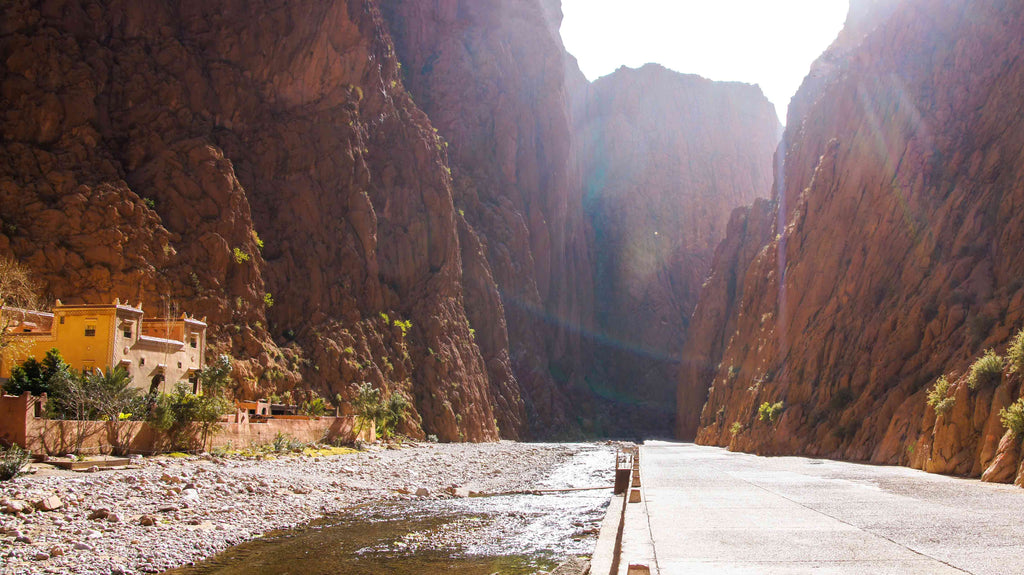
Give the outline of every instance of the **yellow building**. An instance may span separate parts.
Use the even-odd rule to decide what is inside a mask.
[[[18,341],[0,354],[0,378],[10,378],[11,367],[31,356],[41,360],[50,349],[57,348],[69,366],[82,371],[103,370],[118,366],[124,366],[133,378],[133,386],[148,392],[171,390],[177,382],[191,382],[194,391],[198,391],[198,372],[203,368],[207,326],[205,322],[183,315],[179,318],[146,319],[140,305],[136,307],[122,304],[118,301],[110,305],[64,305],[58,300],[52,312],[28,310],[2,309],[0,313],[17,315],[8,330],[8,335]]]

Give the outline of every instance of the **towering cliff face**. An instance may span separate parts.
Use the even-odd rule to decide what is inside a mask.
[[[764,192],[778,121],[755,87],[716,84],[653,67],[617,73],[590,86],[560,43],[558,0],[337,0],[318,2],[14,0],[3,5],[1,27],[0,255],[11,254],[32,268],[50,295],[71,302],[143,301],[150,315],[188,313],[208,316],[212,351],[235,356],[239,396],[250,397],[300,386],[349,399],[361,381],[410,398],[415,406],[402,431],[449,440],[481,440],[590,433],[664,431],[668,426],[666,387],[697,291],[732,208]]]
[[[485,251],[487,263],[465,276],[467,285],[476,284],[478,274],[492,274],[502,295],[499,302],[467,293],[469,314],[494,381],[518,387],[535,430],[565,428],[566,398],[574,402],[586,432],[665,432],[670,429],[675,357],[714,245],[722,238],[729,211],[768,189],[779,124],[771,106],[754,86],[719,84],[652,66],[639,71],[623,70],[590,86],[561,45],[557,31],[562,16],[556,2],[441,1],[412,3],[393,0],[383,3],[410,90],[449,145],[458,206]],[[502,429],[522,430],[515,420],[498,418]],[[511,354],[504,357],[506,335]]]
[[[468,225],[465,234],[471,244],[479,244],[486,259],[465,274],[466,300],[470,318],[494,386],[519,391],[523,404],[510,401],[498,416],[501,429],[523,434],[527,418],[536,433],[562,433],[572,426],[568,397],[582,384],[585,346],[580,335],[592,318],[591,265],[580,201],[580,175],[573,145],[566,86],[565,55],[558,31],[561,15],[557,2],[542,4],[536,0],[433,0],[425,2],[384,1],[383,5],[402,64],[405,83],[444,138],[451,161],[456,205]],[[492,275],[502,296],[498,300],[479,286],[488,285]]]
[[[1019,94],[1024,85],[1024,16],[1012,2],[949,0],[938,2],[904,0],[865,7],[854,4],[848,29],[816,65],[792,104],[782,150],[786,166],[777,174],[774,204],[737,214],[698,306],[683,359],[696,367],[684,370],[679,390],[681,422],[692,422],[699,397],[711,386],[697,436],[701,442],[767,453],[802,453],[918,466],[933,471],[979,474],[991,467],[1000,481],[1014,478],[1017,455],[1008,441],[1001,450],[998,411],[1020,394],[1020,375],[1005,373],[998,383],[971,390],[963,377],[974,358],[987,348],[1001,350],[1024,321],[1022,212],[1018,208],[1024,200],[1024,140]],[[953,383],[954,409],[938,417],[926,403],[926,390],[944,373]],[[774,418],[758,416],[758,407],[779,402]]]
[[[648,65],[638,70],[623,68],[589,85],[577,132],[584,165],[584,208],[593,233],[596,326],[600,337],[595,358],[596,380],[603,393],[626,403],[619,419],[622,431],[670,434],[680,348],[701,286],[709,270],[715,246],[722,240],[731,210],[769,192],[772,174],[772,156],[781,128],[773,107],[756,86],[716,82],[671,71],[657,65]]]
[[[95,2],[22,0],[4,4],[0,40],[4,140],[0,146],[0,249],[31,265],[50,293],[69,301],[107,302],[117,296],[208,316],[217,349],[239,357],[242,393],[292,386],[299,378],[324,392],[350,394],[357,382],[366,381],[413,398],[416,409],[405,425],[407,433],[433,432],[446,439],[486,440],[498,437],[488,369],[473,339],[463,306],[461,222],[454,208],[444,148],[429,121],[404,90],[395,54],[375,4],[364,0],[325,2]]]

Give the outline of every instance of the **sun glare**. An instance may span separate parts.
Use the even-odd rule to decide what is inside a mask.
[[[832,42],[842,27],[849,5],[848,0],[635,0],[627,3],[616,0],[563,0],[564,19],[561,31],[567,50],[578,59],[581,70],[591,80],[610,73],[621,66],[639,67],[648,62],[656,62],[679,72],[696,74],[714,80],[758,84],[773,103],[783,123],[789,101],[808,72],[810,65]]]

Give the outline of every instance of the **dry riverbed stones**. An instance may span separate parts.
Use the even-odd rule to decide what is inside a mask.
[[[502,442],[489,444],[417,444],[397,449],[372,448],[361,453],[325,457],[287,456],[272,459],[156,458],[137,460],[133,468],[85,473],[57,472],[20,477],[0,485],[0,573],[81,573],[85,574],[154,573],[199,560],[268,531],[294,527],[358,503],[428,497],[446,498],[471,491],[495,492],[529,488],[580,449],[578,445],[525,444]]]

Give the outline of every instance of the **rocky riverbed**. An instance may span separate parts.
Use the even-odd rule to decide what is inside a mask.
[[[37,472],[0,485],[0,565],[3,573],[129,573],[156,572],[192,563],[270,531],[294,527],[359,504],[410,499],[453,498],[468,491],[497,492],[536,488],[558,466],[583,451],[608,450],[610,470],[612,447],[583,444],[529,444],[504,442],[484,444],[407,444],[399,448],[372,447],[362,452],[323,456],[311,452],[274,458],[160,457],[138,459],[130,468],[86,473],[56,471],[37,466]]]

